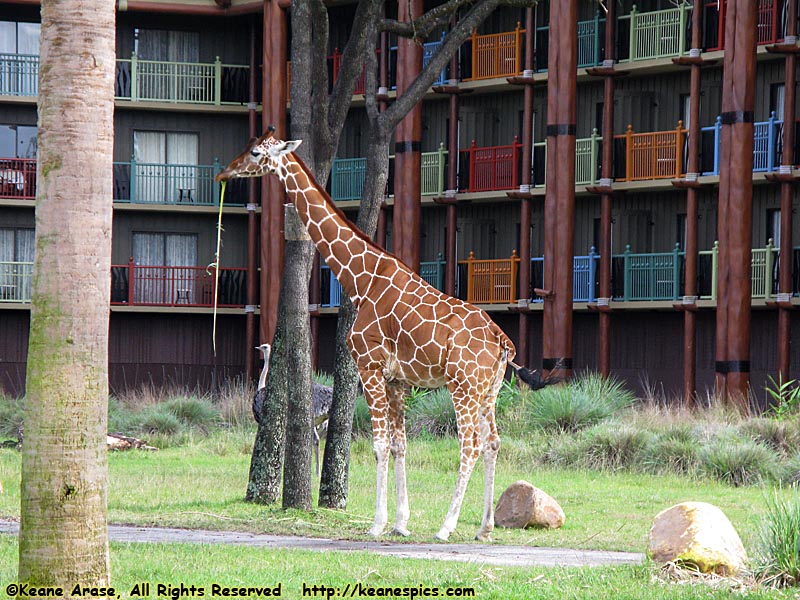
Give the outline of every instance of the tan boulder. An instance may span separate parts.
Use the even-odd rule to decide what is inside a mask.
[[[648,555],[655,561],[660,563],[673,562],[692,566],[704,573],[712,572],[723,575],[734,575],[744,568],[748,558],[739,536],[726,516],[719,508],[705,502],[686,502],[668,508],[657,515],[650,530],[648,545]]]
[[[498,501],[495,512],[495,524],[500,527],[511,528],[541,527],[548,528],[559,528],[565,523],[565,513],[555,499],[526,481],[520,480],[511,485],[503,492]]]

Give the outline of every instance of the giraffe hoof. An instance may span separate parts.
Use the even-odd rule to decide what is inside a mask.
[[[391,535],[396,536],[407,537],[411,535],[409,530],[405,528],[395,526],[391,531]]]
[[[483,542],[490,543],[492,542],[491,535],[488,533],[484,533],[478,532],[475,537],[475,540],[478,541]]]
[[[384,531],[385,526],[379,526],[375,525],[369,530],[368,534],[374,537],[378,537],[382,535]]]
[[[449,539],[450,532],[443,528],[436,534],[435,538],[441,541],[447,542]]]

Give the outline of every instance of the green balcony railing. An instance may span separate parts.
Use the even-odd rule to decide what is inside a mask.
[[[576,139],[575,176],[575,186],[591,185],[597,183],[599,175],[599,161],[601,156],[602,142],[602,137],[595,128],[590,137]],[[546,141],[533,143],[532,160],[532,169],[533,173],[532,180],[535,187],[541,187],[545,185],[546,171]]]
[[[39,55],[33,55],[0,53],[0,95],[32,97],[38,94]]]
[[[33,275],[33,262],[25,262],[3,261],[0,264],[0,303],[29,303],[31,300],[31,290]]]
[[[634,4],[630,13],[619,17],[618,27],[621,29],[627,26],[629,38],[628,53],[628,60],[633,61],[639,60],[663,58],[681,55],[687,51],[687,23],[689,22],[690,4],[682,1],[679,7],[649,12],[639,12]]]
[[[240,104],[246,102],[246,83],[250,68],[245,65],[222,64],[218,56],[214,63],[201,63],[142,60],[133,53],[130,59],[118,59],[116,73],[116,98],[121,100],[214,105],[229,104]]]
[[[129,162],[114,162],[114,201],[141,204],[179,204],[213,206],[219,204],[220,185],[214,181],[215,174],[219,172],[220,167],[216,160],[214,165],[183,165],[148,163],[137,162],[133,159]]]
[[[330,184],[331,196],[334,201],[357,200],[361,199],[366,173],[366,158],[358,158],[334,159],[331,171]],[[447,152],[441,143],[439,149],[432,152],[425,152],[421,154],[421,195],[442,195],[444,191],[445,170],[447,162]],[[390,156],[390,179],[389,188],[391,191],[394,172],[394,156]]]

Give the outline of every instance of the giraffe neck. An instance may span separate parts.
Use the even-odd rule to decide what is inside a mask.
[[[298,215],[306,228],[318,251],[356,307],[364,296],[371,281],[377,257],[390,256],[372,242],[352,225],[341,210],[337,208],[326,192],[320,188],[305,166],[296,156],[292,155],[293,160],[288,161],[286,169],[281,169],[278,174],[297,210]]]

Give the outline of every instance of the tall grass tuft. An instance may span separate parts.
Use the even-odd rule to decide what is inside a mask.
[[[24,418],[24,400],[21,398],[16,398],[4,395],[0,390],[0,438],[11,438],[16,439],[19,429],[23,422]]]
[[[207,434],[212,427],[219,424],[221,416],[219,412],[211,403],[209,399],[193,396],[179,396],[171,399],[163,404],[163,409],[172,414],[186,427],[190,429],[195,429]]]
[[[754,571],[757,578],[765,585],[776,587],[784,587],[800,584],[800,496],[797,486],[793,486],[793,493],[787,496],[779,494],[776,490],[766,498],[766,513],[762,518],[762,527],[760,531],[759,548]]]
[[[528,407],[528,423],[536,428],[566,432],[573,432],[590,426],[612,416],[620,410],[631,405],[634,401],[634,395],[619,381],[611,377],[606,378],[596,373],[588,373],[565,384],[545,388],[533,394]]]
[[[775,452],[763,444],[752,440],[723,436],[715,439],[700,449],[699,453],[700,469],[703,474],[720,480],[734,486],[756,485],[765,482],[780,481],[784,472],[784,468]]]
[[[448,388],[438,388],[415,398],[408,415],[408,430],[411,435],[431,435],[436,437],[455,436],[457,432],[455,409]]]

